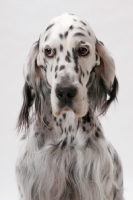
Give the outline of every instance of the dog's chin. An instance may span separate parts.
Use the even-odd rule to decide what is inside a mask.
[[[70,108],[66,106],[67,107],[65,107],[61,109],[59,109],[55,111],[53,109],[53,114],[55,117],[59,117],[58,116],[63,114],[66,113],[70,113],[70,112],[74,113],[77,117],[82,117],[86,115],[86,112],[84,111],[75,110],[72,108]]]

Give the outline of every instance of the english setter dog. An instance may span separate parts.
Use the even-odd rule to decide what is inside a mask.
[[[102,42],[99,42],[89,24],[76,15],[64,13],[50,21],[40,36],[39,41],[35,42],[31,48],[24,65],[24,72],[25,82],[23,90],[24,101],[20,113],[17,126],[19,131],[24,130],[22,141],[23,145],[18,159],[16,169],[17,179],[21,200],[123,200],[123,178],[121,162],[114,148],[106,139],[103,133],[102,127],[98,119],[98,114],[105,114],[112,101],[116,99],[118,88],[118,83],[115,74],[115,65],[113,59]]]

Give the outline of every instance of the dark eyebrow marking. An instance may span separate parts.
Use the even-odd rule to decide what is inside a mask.
[[[48,34],[45,38],[45,41],[48,39],[49,35]]]
[[[78,29],[83,30],[85,30],[81,27],[77,27]]]
[[[84,36],[85,38],[85,34],[81,33],[82,32],[78,32],[73,35],[75,36]]]
[[[46,31],[50,29],[54,24],[52,24],[50,25],[46,28]]]
[[[86,26],[86,23],[82,22],[84,21],[79,21],[85,26]]]

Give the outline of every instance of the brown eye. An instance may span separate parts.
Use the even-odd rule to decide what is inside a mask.
[[[79,57],[80,56],[85,56],[89,54],[89,48],[85,47],[80,47],[78,50]]]
[[[46,48],[44,51],[46,56],[49,57],[54,57],[55,53],[55,51],[50,48]]]

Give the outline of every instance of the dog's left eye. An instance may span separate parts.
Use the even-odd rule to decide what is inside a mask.
[[[89,54],[89,48],[85,47],[80,47],[78,50],[79,57],[80,56],[85,56]]]
[[[46,56],[49,57],[54,57],[55,53],[55,51],[50,48],[46,48],[44,51]]]

